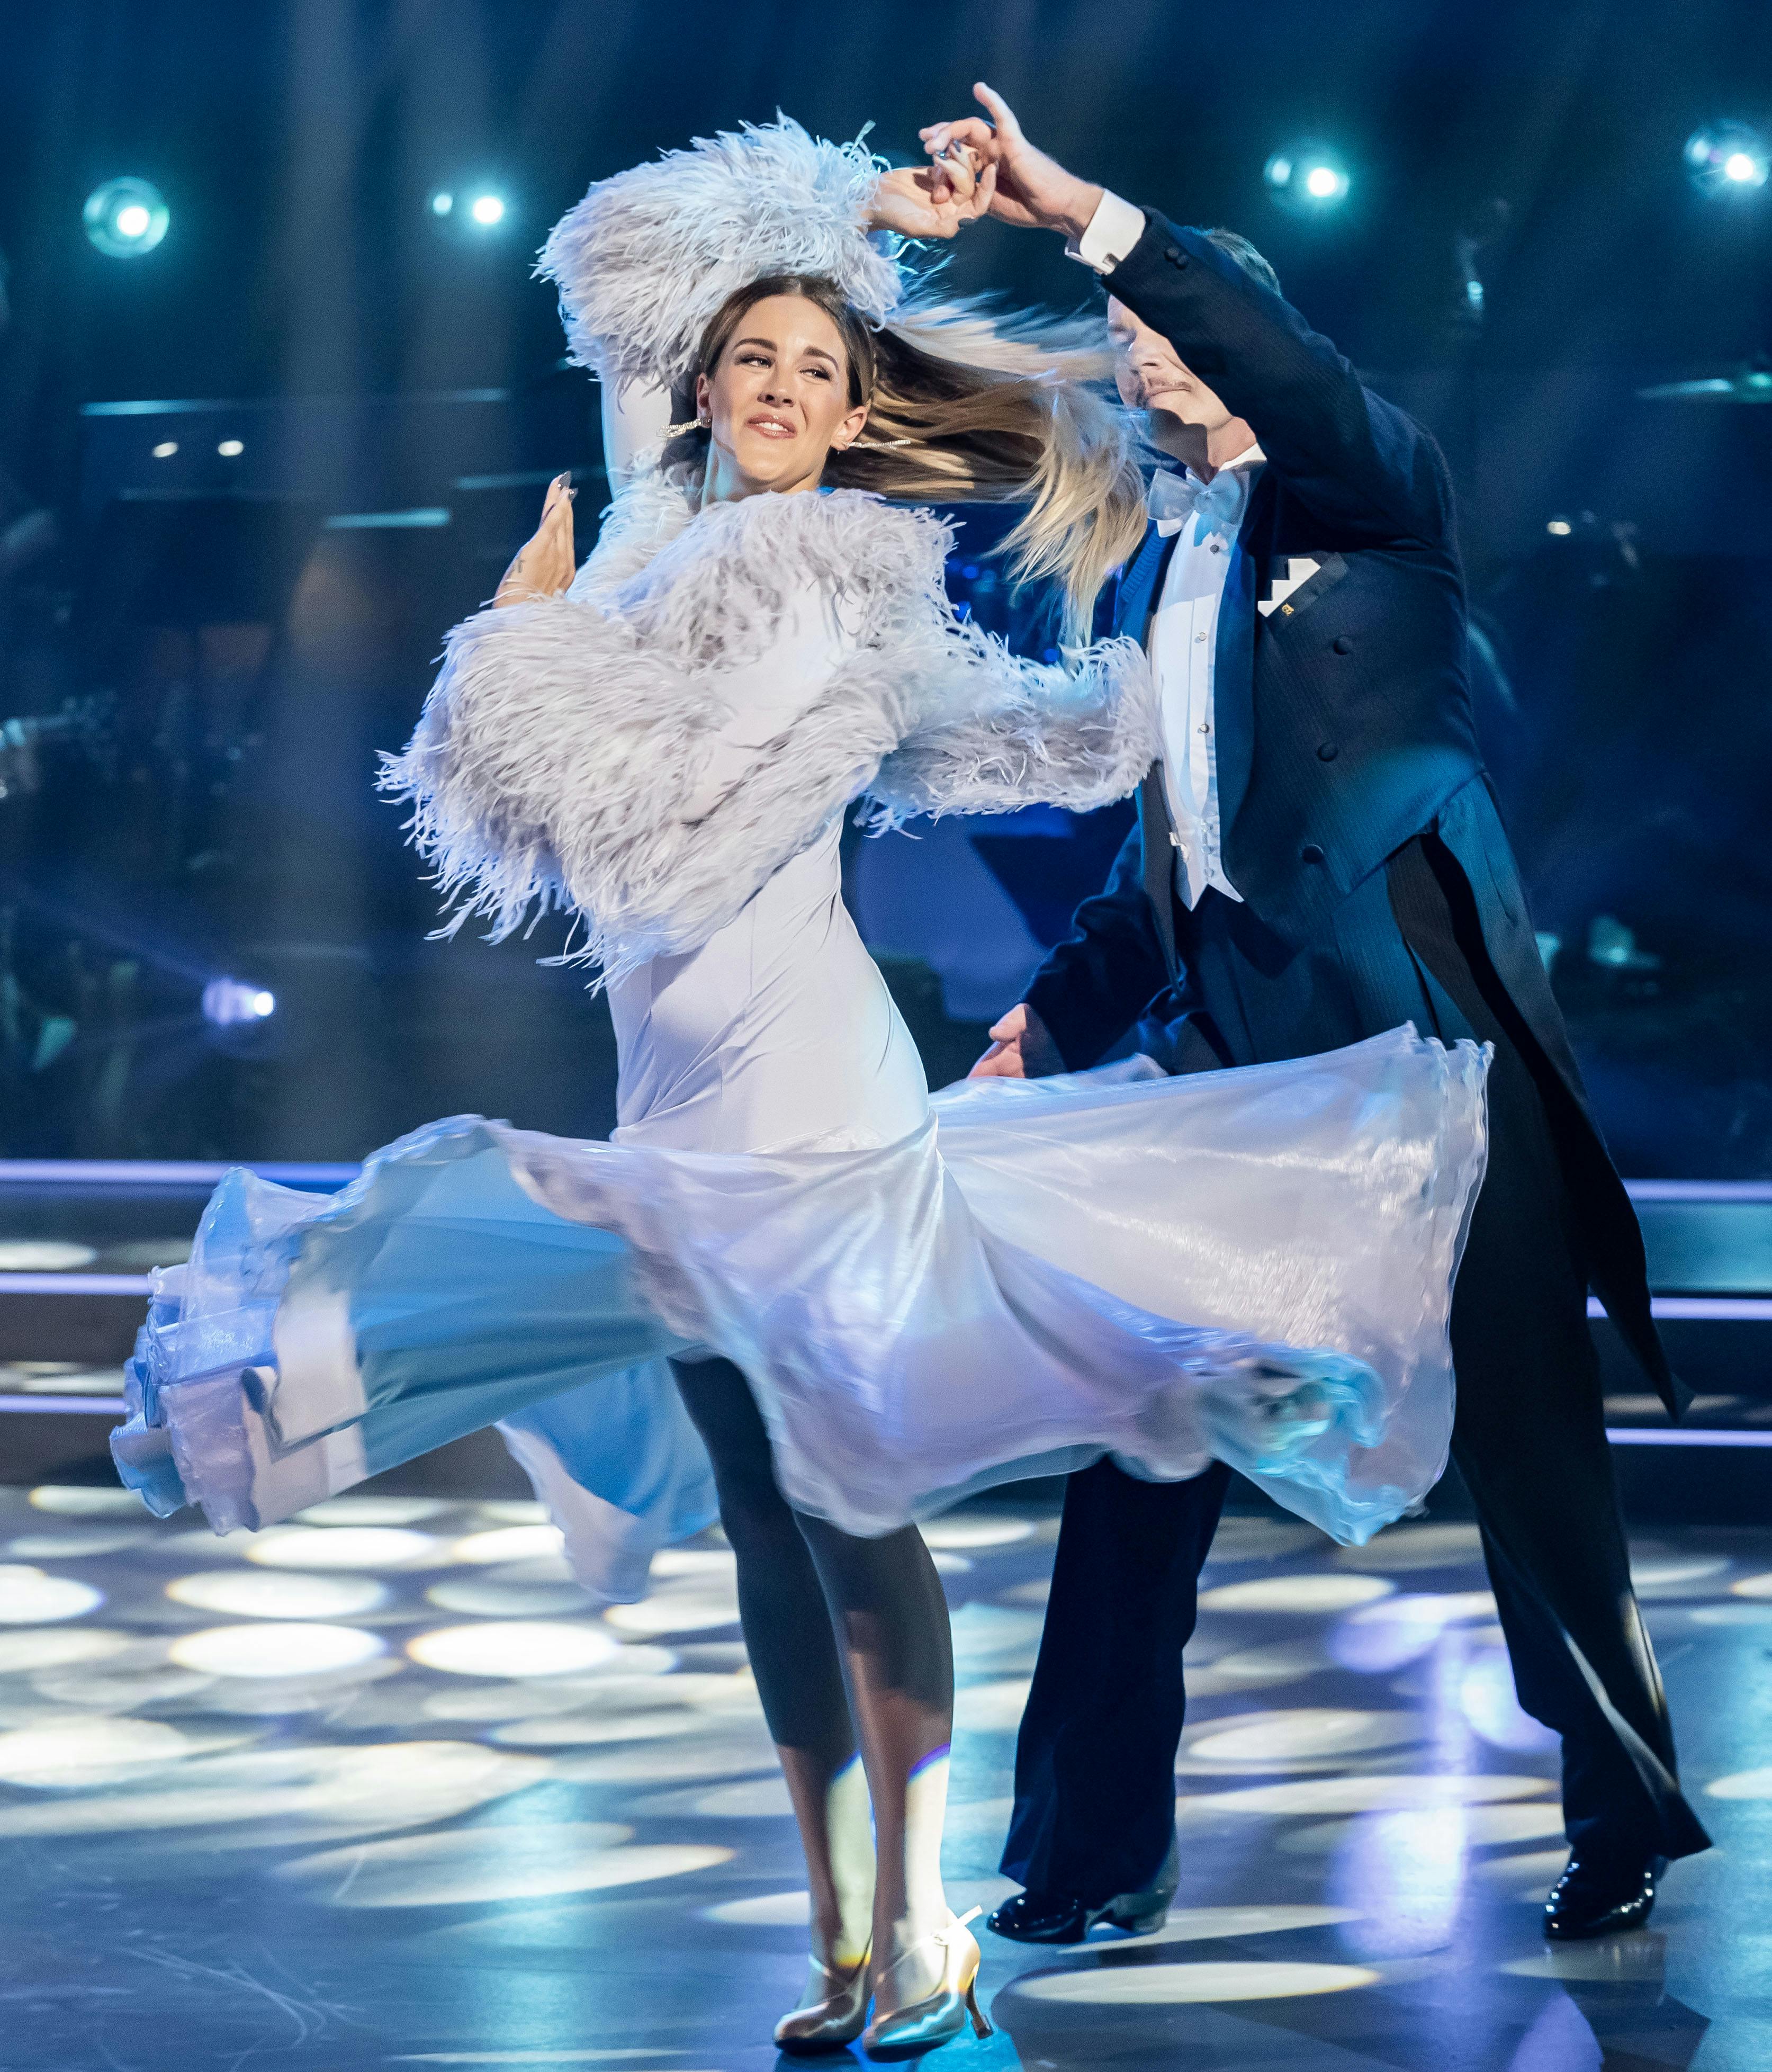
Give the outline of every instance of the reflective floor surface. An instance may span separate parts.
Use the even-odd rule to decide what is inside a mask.
[[[730,1556],[715,1543],[676,1550],[647,1602],[597,1618],[570,1582],[533,1506],[370,1495],[335,1501],[287,1527],[218,1542],[185,1519],[154,1524],[115,1490],[0,1489],[0,2066],[6,2072],[347,2072],[380,2066],[603,2066],[613,2072],[748,2072],[777,2063],[768,2031],[800,1985],[805,1904],[792,1829],[737,1635]],[[1517,1707],[1469,1525],[1404,1525],[1355,1553],[1275,1516],[1227,1518],[1208,1574],[1182,1768],[1181,1895],[1161,1934],[1036,1952],[986,1936],[984,1989],[998,2033],[941,2053],[940,2067],[1171,2072],[1586,2072],[1596,2067],[1762,2072],[1772,2054],[1772,1532],[1690,1529],[1638,1548],[1638,1573],[1679,1723],[1687,1781],[1720,1846],[1671,1873],[1650,1931],[1552,1953],[1537,1935],[1537,1906],[1562,1862],[1553,1753]],[[956,1906],[994,1901],[1015,1725],[1037,1642],[1054,1523],[1042,1511],[996,1505],[956,1514],[930,1530],[951,1591],[962,1682],[948,1862]]]

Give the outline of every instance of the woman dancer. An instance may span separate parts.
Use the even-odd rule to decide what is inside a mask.
[[[1400,1033],[1331,1057],[1189,1083],[1124,1074],[968,1086],[931,1104],[915,1050],[840,901],[837,853],[841,809],[865,793],[882,817],[1048,800],[1086,808],[1130,791],[1154,753],[1149,685],[1132,643],[1088,650],[1069,673],[1022,664],[954,615],[940,589],[946,528],[836,483],[912,497],[1018,496],[1021,565],[1058,578],[1075,623],[1137,529],[1138,487],[1122,429],[1063,345],[917,304],[879,233],[950,228],[904,176],[783,125],[699,146],[595,187],[545,249],[578,352],[602,373],[623,487],[575,578],[563,483],[491,610],[459,627],[417,735],[389,774],[457,906],[508,933],[539,902],[569,906],[608,986],[621,1050],[620,1127],[611,1145],[570,1145],[465,1118],[393,1145],[327,1207],[239,1178],[218,1191],[189,1268],[163,1289],[135,1366],[138,1408],[118,1457],[157,1507],[193,1497],[219,1525],[265,1523],[401,1454],[571,1391],[576,1437],[540,1413],[514,1442],[570,1528],[578,1492],[680,1530],[699,1523],[660,1404],[631,1391],[636,1360],[672,1353],[734,1550],[746,1638],[804,1843],[813,1903],[811,1982],[776,2035],[787,2049],[839,2047],[861,2034],[872,2050],[915,2054],[976,2024],[976,1942],[946,1907],[939,1864],[953,1675],[941,1587],[911,1518],[987,1481],[1112,1452],[1157,1478],[1230,1458],[1345,1537],[1363,1538],[1422,1492],[1442,1463],[1451,1396],[1445,1325],[1463,1219],[1482,1166],[1482,1059]],[[674,388],[693,409],[653,456],[628,449]]]

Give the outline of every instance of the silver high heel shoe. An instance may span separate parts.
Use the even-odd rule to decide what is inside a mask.
[[[778,2021],[773,2034],[777,2048],[791,2056],[842,2049],[861,2035],[871,1991],[870,1955],[866,1952],[852,1971],[838,1971],[819,1959],[811,1959],[816,1974],[820,1974],[828,1989],[820,1998],[806,2000]],[[816,1990],[817,1979],[808,1983],[808,1994]]]
[[[976,1906],[907,1951],[876,1977],[876,1983],[927,1942],[935,1942],[943,1951],[942,1977],[935,1991],[920,2000],[875,2018],[862,2036],[863,2048],[871,2055],[885,2058],[908,2058],[935,2049],[959,2036],[969,2016],[975,2036],[982,2038],[993,2033],[990,2023],[980,2010],[976,1995],[976,1982],[981,1960],[980,1947],[966,1926],[983,1910]]]

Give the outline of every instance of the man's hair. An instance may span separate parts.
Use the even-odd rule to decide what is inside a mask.
[[[1221,227],[1202,229],[1198,234],[1221,251],[1257,284],[1277,295],[1281,292],[1276,270],[1248,239],[1231,230]]]

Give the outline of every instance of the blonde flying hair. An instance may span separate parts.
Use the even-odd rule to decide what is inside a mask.
[[[849,448],[831,452],[822,480],[828,486],[860,488],[902,502],[1019,502],[1027,508],[1002,545],[1017,586],[1050,579],[1063,598],[1062,637],[1067,646],[1087,642],[1095,600],[1110,572],[1138,548],[1147,520],[1138,437],[1131,420],[1101,389],[1112,365],[1099,326],[1085,319],[1003,318],[970,302],[903,304],[878,328],[856,310],[835,281],[821,275],[782,273],[762,277],[730,295],[705,327],[685,388],[693,396],[696,376],[714,369],[742,317],[758,302],[774,295],[800,295],[830,314],[845,342],[849,405],[869,408],[865,427]],[[685,428],[668,442],[664,458],[674,466],[704,458],[709,438],[705,426]]]

